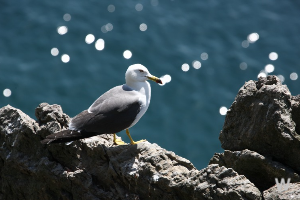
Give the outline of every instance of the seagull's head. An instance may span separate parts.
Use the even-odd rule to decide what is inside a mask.
[[[129,66],[129,67],[126,72],[125,75],[126,82],[144,82],[148,80],[151,80],[157,83],[163,84],[162,83],[162,81],[158,78],[150,74],[150,73],[146,67],[140,64],[136,64]]]

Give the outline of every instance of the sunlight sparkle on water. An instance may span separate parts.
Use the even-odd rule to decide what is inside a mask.
[[[249,47],[249,43],[248,40],[244,40],[241,45],[242,45],[243,48],[248,48]]]
[[[274,65],[270,64],[267,64],[265,67],[265,71],[268,73],[272,73],[275,69]]]
[[[221,106],[223,107],[220,107],[219,112],[221,115],[226,115],[228,110],[225,106]]]
[[[190,66],[186,63],[184,63],[181,67],[182,71],[186,72],[189,71]]]
[[[258,75],[257,78],[262,77],[267,77],[267,73],[265,71],[261,71]]]
[[[141,23],[143,24],[140,24],[139,29],[142,31],[146,31],[147,29],[147,25],[145,23]]]
[[[241,65],[239,66],[241,70],[246,70],[247,68],[247,63],[243,62],[239,64]]]
[[[202,60],[207,60],[208,58],[208,54],[205,52],[203,52],[200,57],[201,57]]]
[[[94,42],[95,38],[96,37],[92,34],[88,34],[85,39],[85,42],[88,44],[90,44]]]
[[[285,80],[285,77],[282,75],[278,75],[277,76],[280,80],[282,84]]]
[[[298,74],[295,72],[294,72],[290,74],[290,79],[293,80],[297,80],[298,78]]]
[[[12,92],[11,91],[11,90],[7,88],[3,90],[3,95],[6,97],[10,97]]]
[[[129,50],[125,50],[123,53],[123,57],[126,59],[130,59],[132,56],[132,52]]]
[[[269,55],[269,59],[274,61],[275,60],[279,59],[278,58],[278,54],[275,52],[271,52]]]
[[[259,38],[259,34],[257,33],[252,33],[248,35],[247,39],[249,43],[253,43],[257,41]]]
[[[161,77],[160,78],[162,82],[163,83],[158,85],[162,86],[165,85],[165,84],[170,82],[171,80],[171,76],[167,74]]]
[[[113,25],[111,23],[107,23],[107,24],[102,26],[101,29],[102,32],[105,33],[106,33],[113,30]]]
[[[61,26],[57,28],[57,32],[61,35],[63,35],[67,33],[68,32],[68,28],[65,26]]]
[[[71,19],[71,15],[67,13],[65,15],[64,13],[63,19],[66,21],[70,21]]]
[[[105,25],[105,29],[108,31],[112,31],[113,29],[113,25],[110,23],[109,23]]]
[[[104,40],[100,38],[101,39],[98,39],[95,43],[95,48],[100,51],[104,49],[105,45],[105,44]]]
[[[196,69],[200,69],[201,67],[201,62],[197,60],[196,60],[192,62],[193,67]]]
[[[115,10],[115,6],[113,5],[109,5],[107,9],[108,9],[109,12],[114,12]]]
[[[68,54],[63,54],[61,58],[62,62],[67,63],[70,61],[70,58]]]
[[[135,9],[138,11],[142,11],[143,9],[143,5],[139,3],[137,5],[136,3]]]
[[[106,28],[106,25],[104,25],[101,27],[101,31],[104,33],[107,33],[108,32]]]
[[[59,50],[56,48],[52,48],[51,51],[52,56],[57,56],[59,54]]]

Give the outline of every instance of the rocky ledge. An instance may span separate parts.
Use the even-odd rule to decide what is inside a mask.
[[[0,109],[0,199],[22,199],[27,200],[43,199],[47,200],[58,199],[67,200],[74,199],[161,199],[212,199],[221,200],[300,199],[300,157],[300,138],[298,134],[300,130],[300,96],[292,96],[286,86],[281,84],[280,80],[275,76],[269,76],[255,81],[249,81],[242,87],[227,114],[223,129],[220,134],[220,140],[225,151],[214,155],[207,167],[201,170],[197,170],[190,161],[160,147],[156,144],[146,142],[135,145],[126,145],[118,146],[114,145],[112,135],[102,135],[74,142],[69,145],[63,144],[42,145],[39,141],[47,135],[66,128],[70,118],[64,113],[59,105],[40,104],[35,111],[37,120],[32,119],[20,110],[8,105]],[[275,179],[291,179],[289,187],[279,191],[275,183]]]

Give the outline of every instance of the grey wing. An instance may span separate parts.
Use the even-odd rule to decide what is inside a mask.
[[[139,97],[137,92],[130,89],[125,85],[121,85],[123,86],[117,86],[111,89],[102,95],[89,107],[88,112],[93,113],[100,113],[98,112],[104,113],[108,112],[117,108],[121,109],[126,108],[126,107],[134,102],[139,101]]]
[[[127,128],[132,124],[140,110],[141,107],[138,94],[134,91],[124,90],[122,86],[118,86],[105,93],[96,100],[89,109],[82,112],[73,118],[70,125],[70,129],[79,130],[83,132],[95,132],[100,134],[103,133],[114,133],[119,132]]]

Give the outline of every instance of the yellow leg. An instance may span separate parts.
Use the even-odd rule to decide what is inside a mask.
[[[133,144],[137,144],[141,142],[145,142],[146,140],[135,141],[137,142],[133,141],[133,140],[130,134],[129,129],[126,129],[126,133],[129,138],[131,142],[129,143]]]
[[[114,132],[114,135],[113,142],[118,145],[125,145],[126,143],[120,139],[118,138],[116,138],[116,134]]]

